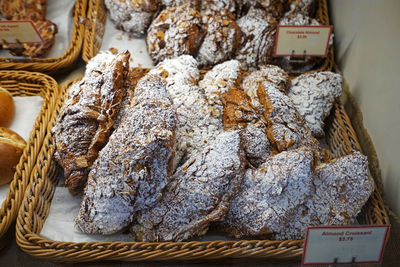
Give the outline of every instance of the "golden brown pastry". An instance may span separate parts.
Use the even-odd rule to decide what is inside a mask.
[[[68,91],[68,95],[58,117],[57,122],[53,129],[56,147],[55,157],[64,170],[65,182],[72,194],[77,194],[81,192],[86,182],[90,167],[98,155],[99,150],[106,144],[113,125],[113,119],[117,111],[120,102],[124,93],[124,81],[126,80],[129,67],[129,59],[130,55],[127,51],[116,55],[109,53],[101,53],[91,59],[87,66],[84,78],[80,81],[75,83]]]
[[[186,3],[178,6],[164,9],[160,13],[152,22],[147,32],[146,41],[147,49],[150,56],[155,64],[159,63],[165,59],[179,56],[185,54],[193,55],[198,51],[204,36],[204,31],[202,28],[202,17],[200,13],[191,7],[190,3]]]
[[[91,234],[109,234],[117,232],[128,226],[132,221],[136,213],[142,210],[151,208],[160,200],[163,191],[171,179],[174,153],[176,120],[176,113],[166,89],[166,84],[161,76],[149,74],[142,78],[135,89],[129,106],[124,107],[126,110],[119,126],[110,137],[109,142],[100,152],[98,157],[91,168],[80,211],[76,221],[78,226],[83,232]]]
[[[12,122],[14,118],[15,112],[15,105],[11,94],[5,89],[1,87],[0,88],[0,126],[4,127],[8,127]]]
[[[15,167],[18,163],[22,154],[26,144],[25,140],[12,130],[0,126],[0,185],[6,184],[12,180],[15,171]]]
[[[244,165],[244,155],[241,144],[239,131],[228,131],[220,134],[198,155],[191,158],[174,173],[172,182],[166,189],[163,198],[154,208],[142,211],[131,228],[131,232],[135,241],[155,242],[168,241],[180,241],[203,235],[207,232],[209,225],[213,222],[222,220],[228,211],[230,200],[236,193],[243,179]]]
[[[206,33],[202,43],[197,54],[196,59],[199,63],[199,68],[209,68],[216,64],[223,62],[231,58],[240,43],[241,37],[241,31],[235,21],[235,18],[233,14],[226,10],[216,11],[208,10],[203,13],[203,23],[206,28]]]

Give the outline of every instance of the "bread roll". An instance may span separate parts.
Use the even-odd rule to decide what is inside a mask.
[[[0,126],[0,185],[6,184],[6,183],[10,182],[13,177],[15,171],[15,167],[19,161],[25,147],[26,143],[23,138],[16,133],[9,129]]]
[[[7,127],[10,125],[14,117],[15,111],[15,107],[13,99],[10,93],[5,89],[1,87],[0,88],[0,126]]]

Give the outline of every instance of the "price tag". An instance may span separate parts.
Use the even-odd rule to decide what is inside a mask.
[[[13,44],[17,43],[17,40],[22,43],[38,43],[42,42],[42,38],[34,25],[31,20],[23,20],[19,21],[0,21],[0,41],[4,40],[9,44]]]
[[[367,225],[369,226],[319,227],[309,227],[307,230],[302,262],[303,265],[326,265],[334,263],[339,264],[362,263],[377,263],[381,262],[384,249],[388,235],[390,226],[386,225]]]
[[[328,52],[329,44],[330,37],[332,32],[332,26],[293,26],[279,25],[277,29],[276,39],[275,46],[275,50],[274,57],[285,56],[311,56],[326,57]]]

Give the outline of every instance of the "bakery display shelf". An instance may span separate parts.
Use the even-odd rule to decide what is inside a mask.
[[[88,24],[86,28],[85,37],[83,47],[82,58],[86,63],[92,58],[99,52],[102,45],[102,42],[105,31],[105,26],[107,19],[107,11],[103,0],[89,0],[88,6],[87,17]],[[318,5],[316,13],[316,18],[324,25],[330,25],[327,0],[317,0]],[[334,47],[335,46],[331,45],[326,58],[319,66],[308,72],[312,72],[329,71],[333,69],[334,63]],[[296,72],[292,74],[294,75],[301,74]]]
[[[34,169],[29,187],[26,192],[26,196],[19,212],[16,225],[16,239],[17,243],[23,251],[33,256],[56,262],[120,261],[199,260],[235,258],[292,259],[299,259],[303,251],[303,240],[231,240],[172,242],[159,242],[155,243],[143,242],[68,242],[54,241],[41,236],[41,231],[47,218],[58,181],[59,169],[53,159],[55,148],[53,136],[48,131]],[[350,153],[355,149],[359,151],[360,147],[357,138],[342,104],[338,101],[335,105],[326,124],[326,141],[332,153],[336,156],[342,156]],[[376,190],[367,202],[358,218],[359,224],[390,224],[380,193]],[[71,80],[61,91],[56,104],[55,113],[59,112],[64,100],[66,92],[73,83]],[[135,69],[135,77],[139,78],[144,75],[147,69]],[[53,116],[47,127],[52,127],[55,123],[55,116]]]
[[[0,86],[6,89],[14,96],[20,96],[24,97],[33,96],[39,96],[43,98],[43,103],[40,112],[30,133],[29,139],[18,164],[12,181],[5,200],[1,205],[0,216],[0,242],[4,242],[3,237],[16,218],[21,204],[25,195],[25,191],[29,183],[31,174],[36,163],[37,157],[40,151],[47,132],[49,128],[47,127],[52,118],[58,92],[58,85],[54,79],[44,74],[34,72],[18,71],[0,71]]]
[[[71,66],[77,59],[82,50],[83,40],[85,32],[85,20],[87,4],[87,0],[76,0],[73,15],[73,24],[71,41],[68,47],[60,57],[38,58],[28,58],[0,57],[0,69],[8,69],[21,70],[36,71],[46,73],[58,73],[62,70],[64,70]]]

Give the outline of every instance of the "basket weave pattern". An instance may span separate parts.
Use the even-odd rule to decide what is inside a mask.
[[[36,163],[37,156],[39,153],[48,128],[47,124],[51,118],[56,101],[56,97],[58,90],[58,86],[54,79],[45,75],[39,73],[20,71],[0,71],[0,86],[6,89],[14,96],[34,96],[38,95],[43,98],[43,102],[40,113],[36,120],[30,135],[29,139],[18,164],[6,198],[1,207],[0,214],[0,238],[4,235],[17,216],[19,208],[23,200],[26,189],[29,183],[30,175]]]
[[[89,0],[89,5],[87,15],[88,20],[90,23],[86,30],[82,56],[83,59],[86,63],[98,53],[101,47],[104,34],[105,30],[105,25],[107,18],[107,12],[106,8],[104,4],[104,0]],[[327,1],[325,0],[319,0],[316,14],[316,18],[324,25],[330,25]],[[308,72],[327,71],[332,70],[334,65],[334,49],[333,44],[329,49],[327,57],[321,65]]]
[[[303,251],[303,240],[287,240],[283,241],[271,240],[206,241],[174,242],[161,242],[157,243],[139,242],[62,242],[54,241],[41,237],[40,233],[50,209],[51,201],[58,183],[57,169],[53,157],[55,147],[52,135],[48,132],[45,139],[33,173],[31,183],[27,191],[27,195],[19,212],[16,227],[18,245],[27,253],[34,256],[57,262],[78,262],[112,260],[134,261],[153,260],[183,260],[237,258],[263,258],[286,259],[299,258]],[[354,149],[359,149],[359,145],[347,115],[342,105],[337,101],[326,126],[327,141],[333,153],[337,156],[347,155]],[[359,218],[361,224],[389,224],[388,216],[384,208],[382,198],[376,190],[373,195],[365,206]],[[60,109],[65,97],[65,93],[73,82],[63,88],[56,106],[56,114]],[[47,127],[52,127],[56,121],[54,116]],[[140,73],[144,74],[146,70],[140,69]]]
[[[73,22],[72,38],[70,43],[67,49],[62,56],[58,57],[50,58],[29,58],[21,60],[22,59],[15,59],[11,57],[7,58],[6,57],[0,58],[0,69],[4,69],[25,70],[35,71],[47,73],[55,73],[70,66],[75,62],[78,57],[80,53],[82,48],[83,38],[85,31],[85,27],[83,23],[86,15],[87,0],[76,0],[74,11]]]

